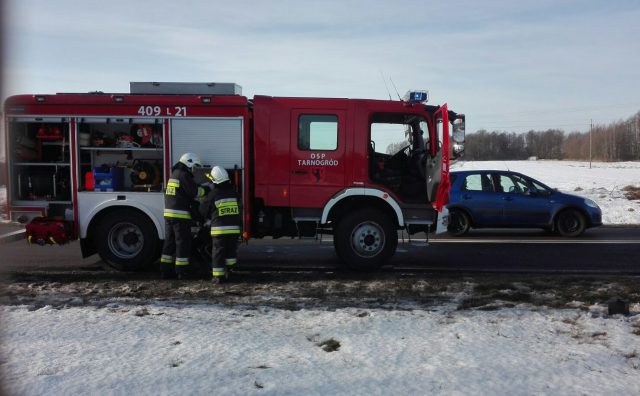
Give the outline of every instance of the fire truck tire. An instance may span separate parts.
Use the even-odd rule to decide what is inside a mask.
[[[375,271],[385,264],[393,255],[396,251],[398,240],[396,228],[390,217],[378,210],[372,209],[362,209],[346,215],[337,225],[334,235],[334,245],[337,255],[344,265],[355,271]]]
[[[135,210],[124,209],[108,214],[97,225],[95,242],[98,253],[104,262],[116,269],[122,271],[133,271],[138,270],[156,261],[158,255],[160,243],[155,227],[147,216]]]

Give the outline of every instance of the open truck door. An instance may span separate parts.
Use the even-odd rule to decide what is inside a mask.
[[[447,105],[445,104],[435,112],[434,117],[436,130],[435,135],[435,139],[430,139],[429,156],[426,165],[427,200],[439,211],[448,203],[449,181],[449,124]]]

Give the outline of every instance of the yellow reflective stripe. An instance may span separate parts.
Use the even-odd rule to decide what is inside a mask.
[[[164,217],[176,218],[183,219],[191,219],[191,215],[189,212],[180,210],[164,209]]]
[[[179,187],[180,185],[180,181],[178,179],[174,179],[170,178],[167,183],[168,186]]]
[[[232,200],[234,201],[220,202],[216,202],[216,207],[221,208],[233,207],[237,207],[238,205],[236,200]]]
[[[159,260],[163,263],[173,263],[172,256],[162,255],[161,260]]]
[[[211,231],[226,230],[239,230],[240,228],[240,227],[236,225],[232,225],[230,226],[213,226],[211,227]]]
[[[239,227],[234,226],[230,226],[228,227],[212,227],[210,231],[210,235],[218,235],[233,234],[237,234],[241,233]]]
[[[211,231],[210,235],[214,236],[217,235],[227,235],[236,234],[240,234],[240,230],[225,230],[223,231]]]
[[[237,262],[238,261],[234,258],[228,258],[226,259],[225,260],[225,264],[228,266],[232,266],[236,264]]]
[[[183,219],[191,219],[191,216],[189,215],[182,214],[164,213],[164,217],[174,218]]]
[[[182,266],[189,265],[189,258],[176,258],[175,265],[178,266]]]
[[[215,205],[218,206],[220,206],[224,204],[230,203],[232,202],[237,204],[237,199],[235,198],[224,198],[226,199],[222,199],[215,201]]]
[[[204,188],[202,187],[198,187],[197,197],[201,197],[205,196],[206,192]]]
[[[212,268],[212,274],[214,277],[225,276],[226,272],[225,268]]]

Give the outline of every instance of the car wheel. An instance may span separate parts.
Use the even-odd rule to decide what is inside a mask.
[[[116,269],[122,271],[135,271],[155,262],[158,257],[159,240],[155,226],[147,216],[135,210],[124,209],[113,212],[101,219],[97,226],[95,240],[98,253],[104,262]]]
[[[575,237],[581,235],[585,231],[586,227],[586,222],[584,217],[581,213],[574,209],[570,209],[562,211],[558,215],[556,221],[556,229],[561,236],[568,237]]]
[[[465,234],[469,231],[470,227],[470,220],[468,215],[464,211],[454,209],[450,211],[449,218],[448,232],[454,236],[461,236]]]
[[[396,227],[388,216],[378,210],[364,209],[352,213],[344,217],[337,225],[334,236],[334,245],[339,259],[349,268],[356,271],[370,271],[377,270],[391,258],[397,249],[398,237]]]

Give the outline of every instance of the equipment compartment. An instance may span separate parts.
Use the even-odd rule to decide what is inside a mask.
[[[163,185],[163,128],[161,119],[143,118],[109,117],[111,118],[87,117],[78,119],[78,146],[80,163],[79,182],[80,190],[89,191],[132,191],[155,192],[162,191]]]
[[[9,153],[12,166],[9,173],[12,200],[41,201],[70,201],[71,194],[70,175],[69,126],[68,119],[62,118],[15,118],[9,120]]]
[[[12,220],[20,220],[25,221],[37,214],[36,208],[42,208],[43,212],[64,216],[70,212],[71,204],[71,164],[69,138],[70,134],[70,128],[69,119],[65,117],[14,117],[8,119],[8,151],[10,158],[10,167],[8,177],[9,193],[13,206],[25,209],[12,211]]]

